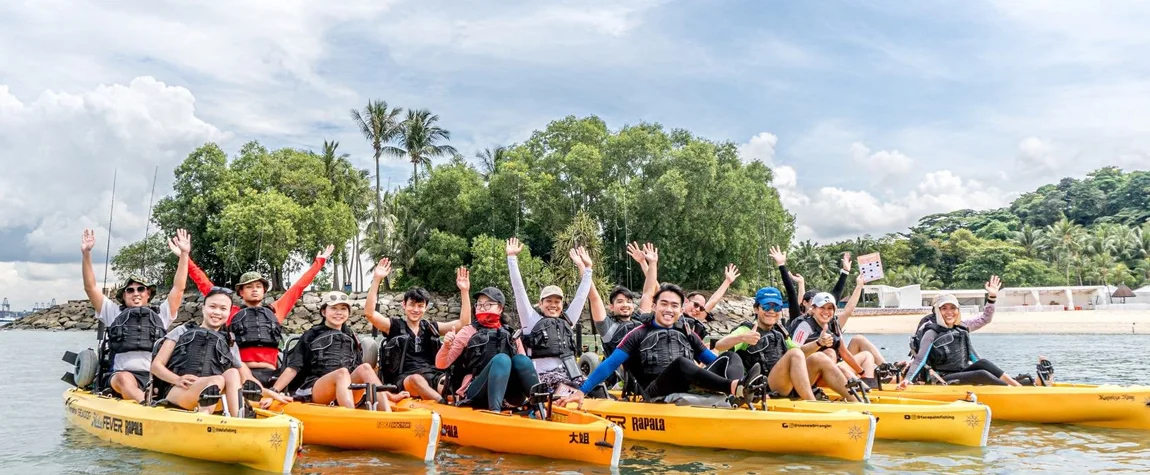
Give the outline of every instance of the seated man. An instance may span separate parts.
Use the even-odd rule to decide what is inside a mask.
[[[295,397],[319,404],[328,404],[335,400],[342,407],[353,408],[357,406],[355,396],[359,390],[353,390],[351,386],[365,384],[375,385],[386,396],[380,400],[383,411],[391,411],[390,403],[410,396],[406,391],[396,394],[382,390],[382,383],[370,365],[362,361],[363,353],[358,339],[345,324],[351,314],[350,301],[346,294],[336,291],[323,293],[320,310],[324,319],[323,324],[315,325],[303,332],[295,348],[288,357],[287,366],[275,383],[274,391],[283,391],[296,376],[304,377],[303,385],[295,391]]]
[[[424,288],[414,287],[404,293],[402,304],[405,318],[389,318],[375,311],[379,285],[391,272],[390,259],[384,258],[377,264],[365,304],[365,316],[375,328],[385,333],[389,342],[403,346],[391,356],[397,360],[384,363],[391,368],[379,368],[379,373],[388,378],[394,377],[394,383],[421,398],[434,401],[444,400],[441,394],[444,389],[444,372],[435,368],[435,359],[441,347],[440,335],[459,330],[470,324],[471,316],[469,293],[470,285],[469,274],[466,268],[457,268],[457,285],[461,292],[461,308],[460,319],[448,322],[432,322],[424,318],[431,296]]]
[[[204,300],[201,323],[197,325],[193,322],[180,326],[168,333],[158,353],[152,362],[151,371],[155,378],[171,385],[165,396],[166,401],[188,410],[198,410],[211,413],[221,394],[225,397],[228,416],[240,417],[240,392],[251,375],[240,360],[238,347],[224,328],[231,306],[232,290],[218,287],[209,291]],[[267,408],[272,399],[286,403],[291,399],[261,387],[254,381],[248,381],[250,388],[271,399],[264,400],[260,406]]]
[[[105,326],[105,336],[108,354],[102,356],[111,366],[101,368],[102,374],[96,384],[98,390],[109,387],[123,398],[143,402],[152,361],[152,352],[156,342],[162,339],[182,303],[183,294],[186,282],[188,261],[191,245],[187,232],[180,228],[171,245],[181,251],[172,287],[165,300],[158,306],[150,306],[150,302],[156,291],[156,287],[137,276],[130,276],[118,290],[115,296],[116,301],[106,298],[97,285],[92,266],[90,253],[95,244],[95,233],[87,228],[83,234],[81,247],[82,255],[82,273],[85,291],[96,312],[97,319]]]
[[[502,318],[505,302],[504,294],[496,287],[488,287],[475,294],[476,312],[474,322],[457,332],[450,332],[444,335],[444,344],[436,357],[436,367],[442,370],[452,367],[452,386],[458,388],[455,395],[459,404],[500,413],[505,406],[518,407],[527,402],[531,390],[540,382],[531,360],[524,353],[522,346],[503,325]]]
[[[576,360],[580,350],[576,345],[574,330],[577,326],[585,304],[592,280],[592,259],[584,249],[570,249],[569,254],[580,275],[580,283],[569,305],[564,308],[565,298],[562,289],[554,285],[543,287],[536,307],[532,307],[519,270],[517,257],[524,247],[515,237],[507,241],[505,249],[512,287],[516,301],[520,326],[524,330],[522,342],[535,367],[539,379],[553,389],[566,392],[559,384],[577,385],[584,379]]]
[[[779,323],[781,312],[786,306],[778,289],[773,287],[765,287],[756,292],[754,307],[756,320],[739,326],[729,335],[716,342],[716,351],[735,350],[745,366],[759,365],[767,375],[768,389],[787,398],[815,399],[812,382],[822,380],[839,394],[845,395],[848,401],[856,400],[848,393],[846,376],[839,371],[830,357],[819,352],[807,358],[797,344],[792,341]]]
[[[658,400],[672,394],[688,392],[694,386],[710,392],[728,395],[736,405],[753,403],[752,391],[761,383],[760,367],[756,364],[740,379],[731,377],[733,372],[741,372],[742,366],[740,359],[715,364],[720,358],[706,348],[697,335],[684,329],[678,321],[682,316],[684,293],[677,285],[664,284],[654,293],[655,313],[651,321],[631,331],[607,360],[598,366],[575,393],[558,401],[562,404],[582,400],[585,394],[601,383],[621,365],[625,365],[629,374],[635,376],[646,400]],[[697,365],[696,361],[710,366],[705,368]]]

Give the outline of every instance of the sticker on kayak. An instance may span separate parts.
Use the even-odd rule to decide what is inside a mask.
[[[459,438],[457,426],[453,425],[444,424],[441,431],[441,435],[446,437],[455,438]]]
[[[828,429],[832,426],[828,424],[804,423],[793,423],[783,422],[781,427],[785,429],[794,428],[815,428]]]
[[[573,432],[569,434],[569,444],[590,444],[590,440],[589,433],[585,432]]]
[[[210,426],[206,428],[207,433],[220,434],[236,434],[237,430],[233,428],[227,427],[212,427]]]
[[[1099,395],[1099,400],[1106,401],[1134,401],[1135,397],[1131,395]]]
[[[859,440],[863,436],[863,432],[861,428],[856,425],[851,427],[848,432],[850,438],[855,441]]]
[[[102,416],[96,412],[91,415],[91,427],[102,430],[119,433],[130,436],[144,436],[144,427],[142,422],[105,415]]]
[[[904,417],[905,420],[953,420],[956,418],[952,415],[927,415],[909,414],[905,414]]]
[[[966,419],[966,424],[971,428],[977,428],[980,422],[979,418],[973,414],[969,414]]]

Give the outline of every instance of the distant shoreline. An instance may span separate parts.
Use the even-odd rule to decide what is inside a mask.
[[[1150,311],[1137,311],[1084,310],[1080,311],[1018,312],[997,312],[989,325],[980,329],[978,333],[1022,334],[1150,334]],[[911,334],[922,315],[875,315],[850,317],[846,328],[848,334]]]

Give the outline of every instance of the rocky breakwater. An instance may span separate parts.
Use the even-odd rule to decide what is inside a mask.
[[[4,329],[78,330],[94,330],[97,325],[93,308],[87,300],[73,300],[35,313],[8,325]],[[735,326],[752,318],[752,300],[744,297],[730,297],[721,302],[714,311],[715,320],[706,323],[711,335],[722,336],[733,330]],[[307,292],[297,302],[285,320],[284,326],[288,333],[297,334],[322,320],[319,310],[320,302],[319,293]],[[433,294],[426,316],[433,321],[448,321],[458,318],[460,305],[459,296],[447,297]],[[362,316],[367,292],[351,293],[353,315],[349,322],[357,333],[369,333],[372,327]],[[379,298],[379,312],[389,317],[403,317],[402,292],[383,292]],[[202,304],[200,294],[192,293],[185,297],[173,326],[198,317]],[[584,334],[591,334],[589,311],[585,310],[581,323]],[[266,304],[272,304],[280,295],[274,294],[265,299]],[[514,309],[510,307],[509,311],[514,316]]]

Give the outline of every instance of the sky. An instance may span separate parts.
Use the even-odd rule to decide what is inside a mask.
[[[376,98],[401,107],[431,109],[452,134],[452,144],[469,157],[482,148],[521,142],[550,121],[569,115],[598,115],[612,128],[654,121],[713,140],[738,143],[743,158],[771,165],[784,205],[797,216],[797,238],[823,241],[904,230],[926,214],[966,208],[993,209],[1040,185],[1110,165],[1131,169],[1150,169],[1150,55],[1150,3],[1118,0],[1103,3],[1072,1],[805,2],[612,0],[455,2],[430,0],[173,2],[160,0],[109,2],[54,0],[0,2],[0,292],[18,310],[49,300],[82,298],[78,244],[84,227],[97,231],[97,278],[102,277],[110,210],[114,218],[111,251],[144,237],[153,175],[158,170],[156,197],[170,192],[173,168],[197,146],[214,141],[233,155],[244,142],[318,150],[324,140],[335,140],[359,167],[371,167],[370,149],[348,118],[348,111]],[[411,165],[396,159],[381,167],[382,180],[395,188],[408,180]]]

